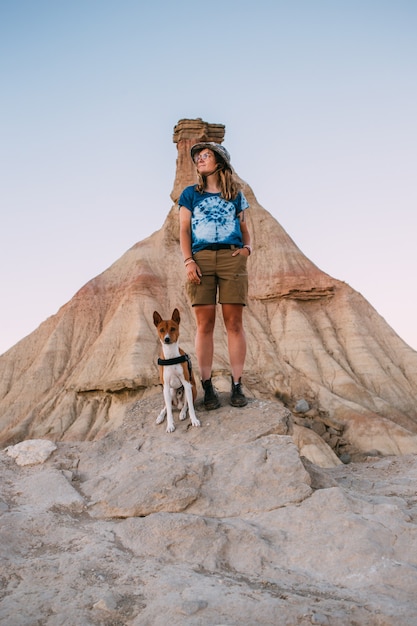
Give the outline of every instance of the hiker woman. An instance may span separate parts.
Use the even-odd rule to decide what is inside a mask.
[[[246,304],[248,287],[247,258],[251,253],[250,236],[244,216],[249,205],[233,175],[229,153],[222,145],[212,142],[201,142],[191,147],[191,156],[197,168],[198,183],[184,189],[179,199],[180,217],[180,242],[187,278],[187,291],[196,316],[197,329],[195,343],[196,353],[204,394],[204,406],[209,410],[218,408],[220,404],[218,395],[212,384],[211,376],[214,351],[214,335],[217,295],[220,302],[227,335],[229,357],[232,375],[232,385],[230,402],[233,406],[242,407],[248,403],[242,390],[241,379],[246,353],[246,340],[243,325],[243,308]]]

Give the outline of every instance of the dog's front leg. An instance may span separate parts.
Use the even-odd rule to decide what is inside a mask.
[[[179,415],[179,420],[183,421],[184,420],[185,420],[187,416],[188,402],[184,391],[183,406]]]
[[[156,420],[156,424],[161,424],[165,419],[166,413],[167,413],[165,405],[164,407],[161,411]]]
[[[195,413],[194,405],[193,401],[192,386],[190,382],[183,380],[183,384],[185,392],[185,409],[188,407],[190,417],[192,425],[197,427],[201,426],[201,424],[197,417]]]
[[[175,429],[173,418],[172,405],[171,389],[168,384],[164,384],[163,391],[164,398],[165,402],[165,407],[167,418],[167,425],[166,432],[173,432]]]

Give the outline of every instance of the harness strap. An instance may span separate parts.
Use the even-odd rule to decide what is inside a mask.
[[[162,366],[166,366],[179,364],[182,363],[187,362],[188,368],[189,373],[191,378],[192,368],[192,366],[191,359],[188,354],[184,354],[174,358],[168,359],[164,359],[158,358],[158,365]]]

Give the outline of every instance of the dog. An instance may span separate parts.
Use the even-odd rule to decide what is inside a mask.
[[[156,424],[161,424],[167,416],[167,433],[175,431],[172,407],[180,409],[179,420],[186,420],[188,410],[192,425],[198,427],[202,425],[195,415],[194,402],[197,395],[197,388],[192,370],[190,357],[178,346],[180,318],[179,310],[175,307],[170,320],[163,320],[161,316],[156,310],[153,314],[153,321],[156,328],[161,345],[161,356],[158,360],[160,379],[163,386],[163,392],[165,405],[156,420]]]

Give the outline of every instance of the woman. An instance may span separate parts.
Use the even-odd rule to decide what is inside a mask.
[[[251,254],[250,237],[244,216],[245,211],[249,205],[233,175],[229,153],[222,145],[211,142],[201,142],[191,147],[191,156],[197,168],[198,184],[186,187],[179,198],[180,220],[180,244],[185,266],[188,293],[195,312],[197,327],[195,344],[202,385],[204,390],[204,406],[209,410],[218,408],[220,404],[218,395],[212,384],[211,378],[214,349],[214,334],[217,294],[220,302],[227,335],[229,357],[232,375],[231,404],[241,408],[248,403],[242,390],[241,379],[246,353],[246,341],[242,317],[247,298],[248,280],[246,267],[247,257]]]

